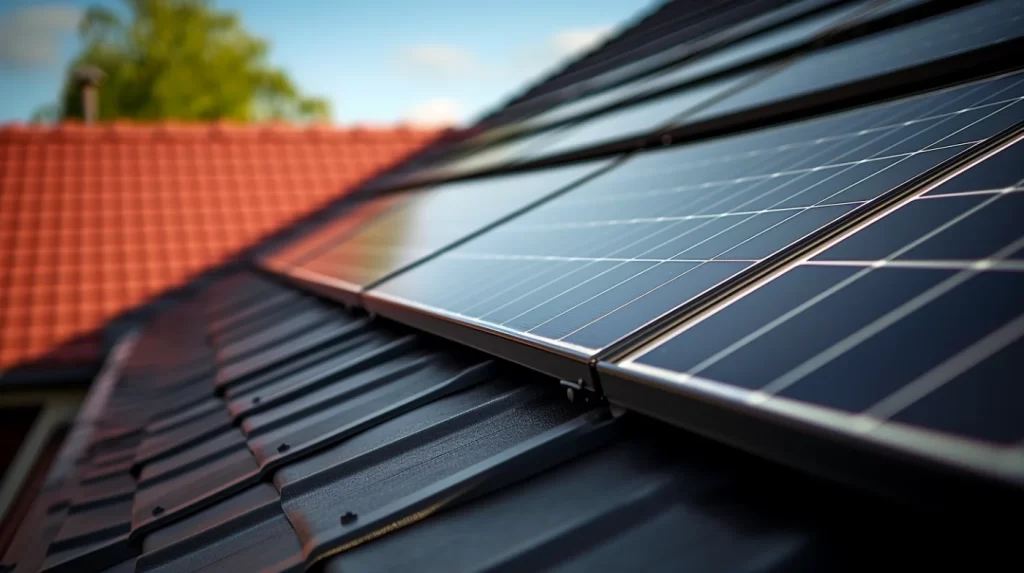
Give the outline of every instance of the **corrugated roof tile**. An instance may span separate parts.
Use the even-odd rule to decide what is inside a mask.
[[[853,563],[874,563],[883,556],[914,557],[950,523],[929,522],[901,507],[901,512],[630,413],[615,417],[602,402],[570,403],[556,381],[392,325],[369,323],[255,275],[239,274],[214,283],[193,300],[153,320],[121,363],[105,406],[86,421],[93,429],[84,452],[64,479],[61,495],[39,500],[54,511],[32,518],[41,531],[35,543],[20,542],[7,555],[18,559],[17,571],[94,572],[237,570],[298,571],[320,564],[325,571],[425,570],[722,570],[733,571],[830,570]],[[304,314],[341,327],[343,335],[281,343],[291,328],[274,328]],[[850,524],[872,518],[872,527],[849,535]]]

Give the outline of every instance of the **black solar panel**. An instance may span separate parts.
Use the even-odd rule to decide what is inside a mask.
[[[617,87],[599,92],[589,97],[572,100],[524,122],[527,126],[536,127],[556,123],[622,101],[644,94],[675,86],[726,70],[758,58],[792,48],[812,40],[838,25],[870,12],[869,7],[877,4],[869,1],[842,4],[827,10],[813,13],[783,25],[749,37],[703,56],[689,60],[686,63]]]
[[[775,11],[783,18],[827,4],[830,0],[805,0],[801,2],[781,2],[774,0],[759,0],[742,2],[718,2],[713,6],[700,2],[668,2],[641,22],[592,52],[577,60],[512,100],[503,109],[483,121],[491,124],[532,113],[571,96],[572,92],[587,88],[589,84],[608,85],[606,77],[628,67],[650,70],[654,65],[669,63],[707,43],[713,43],[718,35],[728,35],[731,29],[738,28],[743,30],[772,22]]]
[[[819,11],[683,62],[666,70],[581,98],[575,98],[522,122],[486,130],[457,147],[462,151],[437,159],[436,164],[415,174],[417,178],[442,178],[582,152],[592,154],[606,144],[610,150],[633,149],[664,129],[703,125],[711,121],[842,87],[978,49],[1006,43],[1020,37],[1022,13],[1016,0],[994,0],[952,10],[947,6],[936,6],[926,18],[916,1],[884,3],[850,3]],[[835,45],[809,52],[823,38],[831,38]],[[533,132],[494,144],[488,142],[526,132]],[[910,20],[908,24],[891,27],[899,17]]]
[[[621,365],[701,394],[729,395],[731,401],[945,461],[975,467],[987,473],[1018,480],[1024,475],[1020,446],[1024,437],[1024,417],[1019,415],[1024,393],[1020,377],[1024,364],[1024,143],[1016,143],[927,193],[919,193],[894,210],[802,260],[755,289],[627,359]]]
[[[1022,14],[1017,0],[1002,0],[976,5],[845,43],[809,55],[712,80],[672,94],[597,116],[564,130],[549,143],[526,150],[521,160],[572,153],[583,149],[647,134],[663,126],[694,124],[827,89],[833,88],[1020,37]],[[685,64],[677,74],[686,76]],[[712,54],[712,59],[725,51]]]
[[[757,86],[734,94],[718,103],[686,116],[686,121],[695,122],[830,88],[1018,38],[1024,33],[1024,14],[1019,0],[997,0],[983,2],[814,53],[800,59],[760,81]]]
[[[477,231],[589,175],[602,167],[603,161],[548,170],[449,184],[425,190],[377,198],[343,217],[339,224],[345,231],[341,236],[333,235],[334,239],[315,236],[308,240],[319,245],[314,252],[302,252],[300,247],[292,247],[298,258],[286,272],[305,280],[321,283],[347,291],[356,291],[424,258]],[[360,219],[354,226],[347,221],[353,217]],[[325,227],[324,233],[337,232]],[[378,206],[379,201],[385,203],[384,209]],[[374,212],[363,217],[365,210]]]
[[[419,308],[438,315],[591,355],[655,319],[683,305],[753,265],[1023,119],[1024,75],[1010,75],[974,84],[883,104],[829,117],[661,151],[645,153],[496,228],[382,284],[370,294],[370,306],[374,298]]]
[[[688,116],[712,102],[725,98],[730,94],[743,90],[756,83],[761,77],[761,72],[755,71],[731,75],[691,86],[686,89],[626,107],[619,108],[571,125],[559,132],[543,145],[534,146],[523,150],[519,159],[523,160],[546,156],[552,156],[637,137],[643,137],[666,126],[679,116]]]

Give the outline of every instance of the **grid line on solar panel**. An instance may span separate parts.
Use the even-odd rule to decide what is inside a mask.
[[[876,218],[852,230],[741,295],[667,335],[620,363],[626,368],[785,414],[959,462],[978,464],[985,470],[1024,476],[1024,418],[1021,407],[1024,391],[1018,379],[1024,364],[1024,204],[1024,138],[1019,138],[930,189],[921,190]]]
[[[458,182],[371,199],[362,207],[342,215],[341,226],[349,231],[333,240],[312,236],[322,243],[285,272],[344,290],[356,291],[429,256],[521,210],[590,176],[604,167],[608,162],[600,160],[548,169]],[[378,203],[385,204],[351,226],[343,224],[351,217],[357,217]]]
[[[381,285],[379,295],[522,336],[591,353],[615,341],[803,237],[1019,121],[1024,110],[1024,75],[1012,75],[816,120],[668,150],[644,153],[578,188],[499,227],[426,264]]]

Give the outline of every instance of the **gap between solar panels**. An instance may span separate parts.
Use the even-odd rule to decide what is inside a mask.
[[[463,142],[453,145],[449,151],[439,156],[443,164],[450,161],[450,156],[470,153],[464,165],[462,159],[455,159],[456,167],[454,172],[442,165],[440,175],[428,166],[418,170],[427,174],[417,176],[415,170],[412,176],[400,181],[396,186],[400,188],[440,181],[451,181],[515,169],[514,162],[500,159],[506,157],[512,159],[535,148],[544,149],[546,140],[557,139],[561,126],[577,123],[599,114],[655,98],[666,93],[696,86],[698,90],[716,78],[732,75],[764,65],[772,65],[815,46],[833,30],[842,27],[844,22],[862,16],[865,11],[871,12],[877,2],[868,1],[855,4],[851,10],[843,6],[845,2],[814,3],[802,12],[772,21],[747,35],[737,33],[727,41],[713,44],[713,48],[730,49],[732,42],[739,42],[750,37],[775,32],[777,28],[815,17],[831,10],[835,14],[828,14],[807,39],[797,47],[711,73],[707,71],[696,76],[667,82],[655,91],[643,90],[648,85],[632,86],[626,84],[627,91],[643,92],[585,114],[576,114],[560,122],[551,123],[538,129],[528,126],[513,133],[514,142],[508,143],[510,135],[494,132],[509,132],[513,127],[507,126],[490,129]],[[706,46],[692,54],[700,63],[702,55],[710,61],[719,56],[710,52],[712,48]],[[687,57],[674,63],[683,62],[678,71],[687,72],[691,67]],[[630,151],[630,145],[619,145],[610,152]],[[578,104],[571,102],[552,110],[556,111]],[[861,33],[868,33],[870,28],[857,27]],[[702,94],[698,93],[695,101],[701,103]],[[673,72],[658,77],[673,77]],[[529,118],[525,124],[535,121]],[[548,165],[542,161],[537,165]]]
[[[901,196],[931,177],[934,168],[946,169],[971,156],[969,149],[1018,121],[1020,77],[1006,76],[832,116],[682,147],[645,152],[572,191],[384,283],[363,296],[367,309],[597,390],[588,362],[619,349],[618,340],[645,341],[650,334],[644,326],[654,321],[659,327],[675,315],[787,258],[797,249]]]
[[[507,142],[487,145],[464,161],[455,159],[453,172],[443,165],[436,174],[429,167],[420,182],[459,179],[485,174],[564,163],[587,158],[662,146],[667,142],[695,141],[718,135],[757,128],[828,113],[924,89],[935,88],[1002,71],[1013,65],[1013,54],[1021,50],[1020,42],[998,37],[997,45],[962,54],[964,41],[971,49],[996,42],[996,38],[986,32],[977,37],[960,38],[943,29],[971,17],[992,20],[1013,5],[1005,0],[966,6],[962,3],[931,3],[900,8],[899,2],[875,7],[876,12],[853,12],[826,27],[795,47],[708,73],[660,86],[655,91],[645,92],[642,83],[633,95],[580,117],[572,117],[557,125]],[[929,48],[919,41],[912,58],[918,60],[894,72],[878,74],[876,70],[859,70],[860,76],[810,90],[813,94],[795,92],[781,101],[764,102],[752,108],[716,112],[721,106],[759,92],[761,83],[775,81],[803,62],[842,54],[849,48],[871,51],[878,44],[898,42],[904,25],[917,29],[918,35],[949,35],[947,53]],[[692,66],[701,67],[701,58],[647,81],[650,85],[683,72],[683,79]],[[859,60],[888,56],[887,54],[849,54]],[[649,129],[637,130],[635,124],[649,123]],[[712,61],[721,56],[712,52],[705,59]],[[1008,17],[1000,25],[1015,25]],[[859,23],[852,25],[843,24],[851,18]],[[653,114],[657,121],[644,117]]]
[[[583,184],[617,165],[618,160],[588,162],[537,172],[525,172],[509,176],[450,183],[398,194],[390,193],[364,201],[337,220],[337,224],[324,226],[260,262],[263,269],[347,306],[362,307],[361,294],[388,279],[429,261],[447,251]]]
[[[972,4],[955,12],[932,14],[930,18],[899,26],[893,21],[892,27],[860,35],[844,34],[842,42],[810,49],[740,73],[729,72],[701,81],[697,89],[711,89],[714,93],[679,106],[686,110],[672,115],[646,133],[618,141],[602,131],[601,121],[611,121],[616,115],[637,114],[646,106],[656,110],[676,99],[689,97],[687,89],[593,118],[567,130],[568,134],[522,161],[520,165],[555,164],[624,150],[651,149],[674,143],[697,142],[710,138],[833,113],[1008,71],[1018,67],[1017,54],[1024,50],[1024,40],[1019,38],[1020,16],[1002,15],[1017,6],[1010,0]],[[966,17],[980,18],[1002,27],[998,30],[979,29],[974,37],[956,34],[956,29]],[[908,62],[886,50],[894,43],[893,49],[911,50]],[[912,30],[917,37],[903,38]],[[605,138],[596,146],[591,140]],[[933,46],[945,42],[948,46]]]
[[[1024,506],[1024,425],[1019,394],[1024,324],[1021,302],[1024,243],[1021,154],[1024,149],[1024,124],[994,139],[978,154],[879,211],[816,243],[786,264],[646,344],[599,365],[602,384],[610,400],[767,457],[867,489],[945,510],[1015,513]],[[785,291],[793,304],[777,298]]]
[[[706,298],[692,308],[680,308],[674,313],[652,322],[628,337],[605,349],[599,356],[599,360],[615,360],[634,351],[640,346],[691,319],[723,300],[745,289],[812,250],[818,248],[824,243],[849,230],[890,211],[920,189],[931,186],[935,181],[946,180],[969,164],[974,164],[1016,138],[1024,129],[1024,125],[1017,123],[989,136],[983,144],[920,173],[896,187],[872,200],[871,208],[854,211],[810,234],[761,262],[759,268],[723,285],[720,292],[708,292]],[[1024,105],[1020,100],[1021,95],[1012,95],[1008,107]],[[1017,77],[1024,83],[1024,71],[1005,77]],[[957,109],[956,116],[964,113]],[[1000,114],[1005,109],[994,112]],[[979,84],[987,80],[979,80]]]
[[[563,89],[566,93],[547,104],[538,106],[537,102],[530,102],[535,112],[520,112],[516,119],[495,123],[481,122],[484,131],[459,143],[456,147],[466,149],[481,145],[490,144],[537,129],[537,117],[554,115],[569,119],[582,119],[583,115],[559,111],[578,106],[578,102],[590,100],[596,95],[604,99],[621,103],[614,93],[669,69],[682,65],[717,51],[731,49],[745,41],[775,32],[791,24],[832,12],[837,8],[853,3],[846,0],[805,0],[762,13],[706,36],[689,37],[681,44],[637,62],[630,62],[627,67],[631,72],[627,74],[620,70],[612,70],[597,78]],[[503,112],[514,112],[518,104],[511,104]],[[858,9],[873,2],[862,2],[852,9]],[[556,123],[542,120],[545,127],[552,127]],[[682,86],[681,80],[669,89]],[[599,81],[604,75],[609,79]],[[583,108],[597,109],[590,105]],[[742,4],[740,8],[750,8]]]
[[[846,98],[833,89],[834,105],[866,105],[852,111],[635,154],[627,161],[553,199],[542,201],[456,243],[416,255],[413,260],[428,259],[378,275],[375,288],[358,298],[368,310],[598,391],[599,384],[592,368],[595,358],[617,355],[771,270],[826,238],[872,216],[940,174],[962,165],[1007,134],[1006,128],[1020,123],[1019,93],[1002,93],[1019,87],[1019,77],[1012,74],[879,104],[874,99],[894,97],[903,89],[937,87],[953,80],[933,63],[906,73],[908,81]],[[963,73],[986,74],[1017,62],[995,58],[1020,42],[1015,40],[941,61],[971,62],[979,66]],[[658,182],[635,165],[657,174],[659,157],[687,168]],[[318,274],[329,277],[340,261],[327,260]],[[622,230],[633,230],[636,239],[624,245]],[[732,163],[714,165],[720,157],[733,158]]]

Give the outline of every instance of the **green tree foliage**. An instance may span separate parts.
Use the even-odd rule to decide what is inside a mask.
[[[83,51],[71,64],[61,96],[60,107],[62,117],[80,118],[84,114],[74,71],[88,65],[98,67],[105,76],[99,87],[99,120],[115,118],[201,120],[226,119],[245,121],[284,119],[296,121],[323,119],[329,116],[329,104],[322,99],[303,96],[283,70],[272,67],[267,60],[268,44],[243,30],[236,15],[215,10],[206,0],[127,0],[131,19],[127,22],[105,8],[91,7],[83,16],[79,29],[84,45]]]

